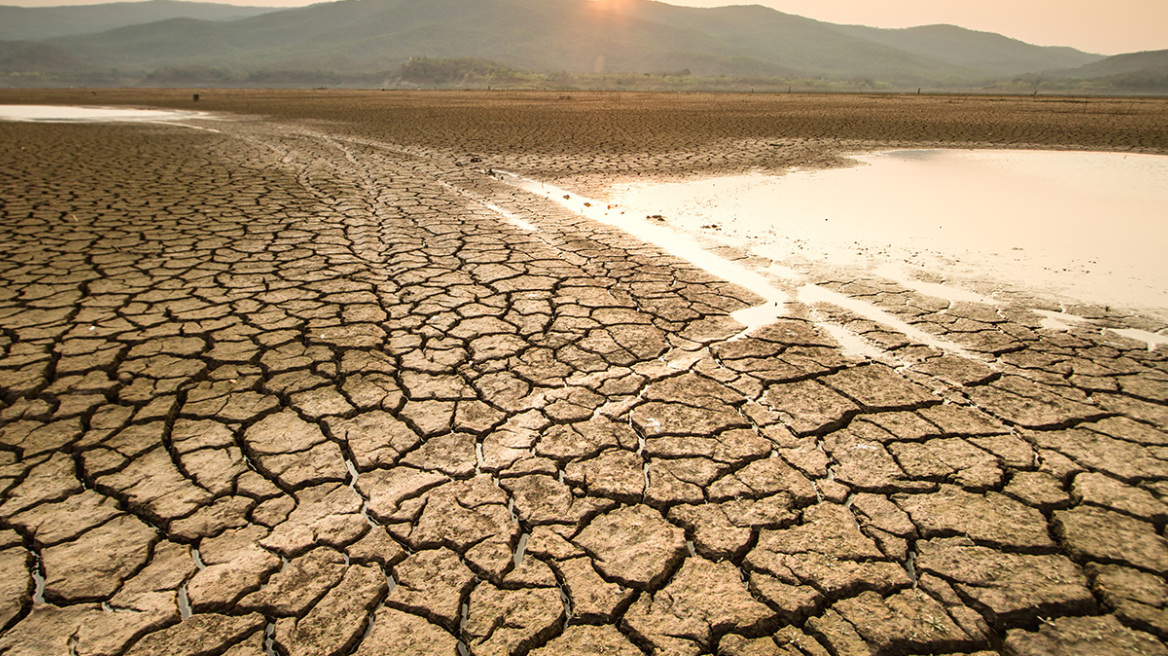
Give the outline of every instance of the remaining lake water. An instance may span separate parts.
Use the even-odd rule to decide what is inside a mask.
[[[149,122],[170,121],[209,117],[206,113],[193,111],[97,107],[22,105],[0,105],[0,120],[32,122],[116,122],[139,121]]]
[[[1158,310],[1168,309],[1168,156],[1086,152],[963,150],[904,150],[855,156],[856,167],[788,172],[784,175],[754,174],[677,183],[631,185],[616,188],[610,199],[630,216],[661,215],[673,227],[794,266],[863,267],[894,277],[939,279],[984,292],[1002,288],[1049,294],[1067,300]]]

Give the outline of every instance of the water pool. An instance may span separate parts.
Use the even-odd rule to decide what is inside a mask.
[[[777,174],[760,173],[676,183],[630,185],[614,188],[611,200],[632,216],[661,215],[674,229],[710,238],[792,266],[860,267],[893,276],[937,278],[983,291],[1001,288],[1030,291],[1073,301],[1161,310],[1168,308],[1168,156],[1054,151],[904,150],[855,156],[856,167]]]
[[[144,109],[101,107],[22,105],[0,105],[0,120],[27,122],[153,122],[182,120],[196,118],[207,118],[208,114],[203,112],[176,110]]]

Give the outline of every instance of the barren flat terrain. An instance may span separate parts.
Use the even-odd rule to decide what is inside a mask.
[[[1168,154],[1168,101],[1143,99],[237,91],[166,91],[0,91],[0,103],[123,105],[205,110],[215,117],[159,123],[0,123],[0,654],[17,655],[678,655],[758,656],[1168,654],[1168,358],[1159,321],[1102,307],[1038,308],[1021,302],[950,302],[884,279],[835,276],[823,267],[810,295],[747,334],[738,312],[763,306],[764,296],[499,178],[504,170],[602,200],[613,182],[843,164],[846,152],[908,146],[1083,149]],[[843,343],[858,336],[869,348],[865,357]]]

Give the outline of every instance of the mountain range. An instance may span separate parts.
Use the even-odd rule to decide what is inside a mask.
[[[147,2],[114,2],[102,4],[75,6],[37,7],[0,6],[0,40],[39,40],[56,37],[96,33],[131,25],[145,24],[175,18],[192,18],[208,21],[225,21],[241,19],[273,11],[264,7],[244,7],[212,3],[191,2],[176,0],[151,0]]]
[[[357,81],[390,79],[417,61],[475,62],[457,70],[507,71],[514,77],[522,72],[572,77],[671,74],[675,77],[753,79],[832,83],[861,88],[1026,86],[1059,81],[1083,89],[1095,80],[1135,80],[1146,86],[1163,77],[1168,82],[1168,51],[1107,58],[1065,47],[1039,47],[996,34],[938,25],[895,30],[831,24],[756,6],[693,8],[642,0],[346,0],[284,10],[168,0],[69,7],[29,8],[0,6],[0,86],[53,85],[88,80],[92,83],[182,83],[197,72],[235,85],[279,73],[294,86],[321,79]]]

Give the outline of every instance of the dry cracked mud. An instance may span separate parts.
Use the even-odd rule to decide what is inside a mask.
[[[482,138],[473,123],[447,126],[455,137],[423,147],[337,124],[235,116],[191,125],[0,124],[0,654],[9,656],[538,655],[820,656],[1168,654],[1168,356],[1114,329],[1164,330],[1154,320],[1099,310],[1069,330],[1052,330],[1022,304],[953,304],[880,280],[820,279],[819,285],[873,305],[959,349],[924,344],[837,306],[793,306],[786,317],[746,335],[729,314],[761,302],[753,294],[623,234],[497,180],[486,169],[515,164],[520,151],[477,157],[458,140]],[[1146,144],[1099,118],[1082,141],[1063,135],[1063,147],[1114,137],[1114,146],[1164,151],[1164,132],[1153,125]],[[882,346],[880,358],[850,356],[824,327],[830,323]],[[621,159],[650,173],[676,153],[658,145]],[[806,146],[809,160],[835,157],[829,145]]]

